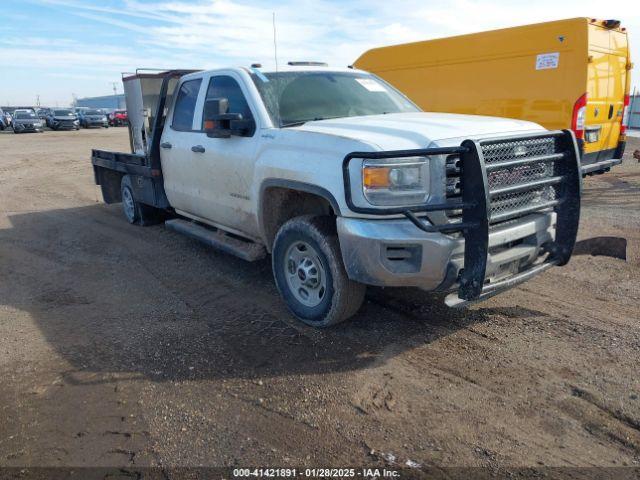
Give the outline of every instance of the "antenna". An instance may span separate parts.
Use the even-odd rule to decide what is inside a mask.
[[[275,12],[272,12],[273,33],[274,50],[274,54],[275,64],[276,74],[278,71],[278,65],[277,46],[276,25],[275,16]]]

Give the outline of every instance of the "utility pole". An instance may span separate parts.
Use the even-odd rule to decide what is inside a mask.
[[[40,96],[38,93],[36,96],[36,106],[38,107],[42,106],[40,104]]]
[[[113,87],[113,92],[114,97],[115,109],[117,109],[119,108],[119,104],[117,96],[117,82],[111,82],[111,83]]]

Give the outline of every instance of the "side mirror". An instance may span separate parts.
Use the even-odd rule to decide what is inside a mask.
[[[205,101],[203,116],[204,130],[209,137],[218,138],[228,138],[234,133],[234,129],[232,129],[231,122],[236,121],[240,121],[244,118],[238,113],[228,113],[228,99],[224,98],[213,98]]]

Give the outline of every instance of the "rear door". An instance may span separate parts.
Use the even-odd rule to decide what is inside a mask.
[[[590,61],[588,69],[588,105],[586,117],[585,148],[588,163],[612,158],[613,150],[617,147],[624,105],[624,96],[626,91],[627,73],[627,48],[626,35],[619,31],[607,29],[599,26],[590,25],[589,50]]]
[[[197,215],[200,207],[199,200],[198,184],[193,180],[199,177],[196,153],[190,149],[199,141],[199,132],[194,129],[194,121],[199,92],[202,85],[202,78],[189,77],[181,82],[178,88],[173,106],[166,120],[160,144],[160,155],[166,195],[171,205],[177,210]]]
[[[609,118],[610,126],[610,133],[603,146],[606,149],[615,149],[619,143],[620,130],[624,109],[624,97],[627,91],[627,83],[628,79],[627,62],[626,35],[616,32],[611,32],[610,36],[612,53],[609,56],[610,75],[609,96],[611,118]],[[619,47],[621,37],[624,37],[624,49]]]

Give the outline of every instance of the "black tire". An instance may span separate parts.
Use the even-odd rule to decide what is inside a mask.
[[[123,212],[125,217],[129,223],[144,226],[154,225],[162,221],[162,212],[154,207],[136,201],[134,195],[130,176],[126,175],[122,177],[121,186],[121,192],[123,208]]]
[[[299,319],[310,326],[322,328],[337,324],[354,315],[362,305],[366,289],[365,285],[349,279],[343,265],[334,218],[326,216],[316,216],[308,215],[294,218],[285,223],[277,233],[274,243],[272,258],[272,265],[276,286],[291,312]],[[291,260],[288,253],[299,246],[310,247],[309,253],[319,264],[319,269],[326,279],[319,291],[319,304],[312,306],[304,304],[299,293],[295,293],[291,284],[298,272],[295,260]],[[300,290],[305,291],[303,286]]]

